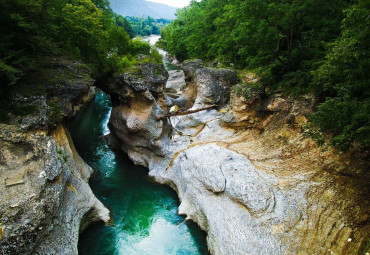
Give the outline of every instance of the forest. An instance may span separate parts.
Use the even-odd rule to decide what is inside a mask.
[[[167,20],[147,18],[125,18],[112,12],[108,0],[0,0],[0,97],[23,76],[25,72],[48,56],[65,55],[84,61],[92,69],[94,78],[98,79],[129,67],[135,60],[135,55],[153,52],[152,61],[160,61],[160,56],[145,43],[139,40],[132,40],[133,36],[154,33],[161,27],[162,46],[180,60],[200,58],[213,65],[251,71],[259,77],[258,88],[267,94],[277,90],[282,90],[291,95],[297,96],[308,93],[314,94],[318,100],[316,112],[311,116],[310,129],[312,134],[321,143],[329,137],[331,145],[345,151],[349,149],[355,144],[370,146],[370,48],[370,2],[366,0],[309,0],[305,1],[291,0],[274,1],[268,0],[214,0],[192,1],[190,5],[177,11],[176,19],[165,27]]]
[[[317,110],[311,117],[310,129],[313,136],[321,143],[329,138],[331,145],[345,151],[350,149],[355,143],[368,148],[370,141],[370,0],[309,0],[305,1],[293,0],[272,1],[268,0],[204,0],[200,2],[192,1],[189,7],[177,10],[177,19],[161,30],[161,45],[180,60],[200,58],[214,65],[252,71],[260,78],[258,85],[264,92],[282,90],[293,97],[308,93],[314,94],[319,100]]]
[[[130,40],[135,34],[128,21],[123,17],[114,13],[109,6],[109,1],[103,0],[0,0],[0,7],[0,95],[6,91],[7,87],[15,84],[26,71],[48,56],[66,55],[75,59],[84,61],[92,69],[94,78],[98,78],[127,67],[137,54],[150,54],[151,49],[148,43],[138,40]]]
[[[126,17],[126,19],[129,23],[136,36],[148,36],[152,34],[156,34],[159,35],[160,33],[160,29],[164,27],[172,21],[165,19],[161,18],[159,19],[155,19],[149,16],[145,18],[143,17]]]

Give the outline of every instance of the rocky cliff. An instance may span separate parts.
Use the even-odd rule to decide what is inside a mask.
[[[48,59],[45,65],[34,70],[30,70],[20,85],[11,89],[7,94],[6,100],[12,105],[7,123],[0,123],[0,254],[77,254],[77,243],[79,234],[90,222],[100,220],[109,221],[109,212],[93,194],[88,184],[88,180],[92,170],[80,157],[75,149],[69,133],[64,124],[65,120],[71,117],[94,96],[93,80],[89,77],[89,69],[81,63],[65,59]]]
[[[183,65],[186,82],[182,95],[175,99],[165,94],[167,75],[162,65],[140,65],[134,72],[121,75],[105,90],[112,95],[114,105],[110,121],[111,129],[121,143],[121,147],[135,163],[149,167],[149,173],[156,181],[169,185],[176,190],[181,201],[179,213],[196,222],[208,235],[207,240],[211,253],[216,255],[223,254],[361,254],[367,251],[369,244],[369,164],[365,156],[354,159],[348,154],[343,154],[330,149],[322,150],[304,131],[304,126],[315,104],[313,97],[307,96],[300,99],[294,99],[277,93],[269,95],[250,90],[248,98],[239,96],[230,88],[239,81],[233,70],[204,68],[202,62],[198,60],[188,62]],[[215,104],[217,108],[182,116],[162,118],[175,103],[181,110],[198,109]]]

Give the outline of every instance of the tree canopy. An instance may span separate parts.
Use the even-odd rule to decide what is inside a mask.
[[[125,17],[128,21],[134,32],[135,36],[148,36],[152,34],[156,34],[159,35],[160,33],[160,29],[164,27],[171,22],[169,20],[161,18],[159,19],[155,19],[149,16],[145,18],[141,17]]]
[[[132,56],[136,54],[135,42],[130,40],[130,36],[134,37],[132,27],[122,16],[114,14],[110,8],[108,0],[0,0],[0,20],[1,24],[0,31],[0,91],[6,89],[6,86],[16,83],[19,78],[40,56],[67,55],[84,61],[92,67],[94,77],[103,76],[107,73],[115,71],[124,55]]]
[[[313,123],[323,132],[331,135],[331,144],[346,151],[354,141],[370,146],[369,71],[369,41],[370,2],[365,0],[280,0],[203,0],[200,2],[194,1],[187,7],[177,11],[177,18],[161,31],[163,46],[180,60],[201,58],[207,61],[254,71],[260,75],[263,86],[272,89],[282,89],[295,94],[314,92],[321,101],[318,111],[312,116]]]
[[[319,126],[321,130],[332,134],[331,144],[344,150],[350,147],[353,141],[362,142],[366,145],[370,145],[370,35],[370,2],[365,0],[360,0],[345,10],[346,16],[342,24],[342,35],[329,45],[327,54],[317,69],[313,71],[314,83],[318,90],[326,96],[326,100],[319,106],[318,110],[313,116],[313,121]]]

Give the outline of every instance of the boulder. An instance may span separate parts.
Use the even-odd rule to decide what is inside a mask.
[[[194,59],[196,60],[192,60],[184,61],[182,69],[183,69],[185,76],[186,82],[192,82],[195,75],[195,71],[200,68],[203,68],[204,66],[203,61],[199,59]]]
[[[197,90],[197,97],[195,101],[195,105],[205,105],[214,104],[219,106],[223,106],[229,102],[230,98],[230,90],[233,85],[237,84],[238,78],[235,71],[228,69],[201,68],[195,71],[195,83]]]
[[[133,68],[128,72],[120,74],[115,77],[115,81],[101,88],[103,90],[108,93],[111,97],[113,105],[119,105],[127,102],[136,97],[138,93],[145,95],[146,100],[152,101],[155,98],[159,98],[163,97],[164,92],[166,84],[168,77],[168,73],[165,68],[162,64],[157,64],[147,63],[145,64],[140,64]]]
[[[176,93],[181,93],[186,85],[184,72],[181,70],[174,70],[167,72],[169,73],[169,77],[166,84],[166,89],[167,93],[169,91]]]
[[[157,121],[156,117],[162,114],[169,108],[171,103],[164,95],[164,90],[168,76],[168,74],[163,65],[147,64],[141,64],[132,71],[117,76],[114,82],[109,85],[107,89],[113,99],[113,107],[109,124],[113,132],[122,142],[122,149],[127,152],[131,158],[142,165],[147,166],[147,160],[135,158],[136,155],[147,154],[151,150],[155,151],[159,155],[163,155],[161,142],[162,138],[167,138],[172,131],[166,120]]]

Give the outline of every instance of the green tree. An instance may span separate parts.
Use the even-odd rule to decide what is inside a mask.
[[[94,77],[98,78],[116,70],[119,62],[123,55],[130,54],[135,50],[126,31],[130,31],[130,25],[123,17],[113,13],[109,6],[109,1],[103,0],[0,0],[0,20],[1,24],[0,31],[0,98],[4,95],[8,89],[9,85],[14,85],[25,72],[38,61],[42,61],[41,57],[61,54],[71,56],[84,61],[92,67]]]
[[[132,28],[136,36],[148,36],[152,34],[160,34],[160,29],[164,27],[165,25],[170,23],[170,21],[165,19],[155,19],[149,16],[150,17],[145,18],[141,17],[126,17]]]
[[[134,38],[135,36],[135,32],[130,23],[121,15],[120,15],[113,13],[113,15],[115,22],[116,26],[121,27],[123,27],[127,33],[130,37],[130,38]]]
[[[334,43],[330,44],[329,50],[325,59],[317,70],[313,74],[316,87],[327,99],[319,107],[317,112],[312,117],[313,121],[323,132],[332,134],[330,144],[343,150],[348,150],[354,141],[363,143],[366,147],[370,145],[370,41],[370,3],[365,0],[358,0],[356,3],[346,10],[346,17],[343,21],[342,30],[342,34]]]
[[[40,0],[16,0],[12,1],[4,0],[0,0],[0,20],[1,24],[0,29],[0,90],[6,89],[6,85],[16,83],[20,76],[23,74],[22,67],[32,65],[34,57],[46,54],[58,53],[58,42],[48,35],[58,33],[58,27],[55,25],[57,17],[57,12],[55,7],[59,5],[59,0],[44,1]]]
[[[162,44],[167,50],[181,60],[192,58],[201,58],[206,61],[232,65],[240,69],[248,68],[260,74],[263,86],[272,89],[283,89],[290,93],[315,92],[323,101],[313,119],[314,123],[323,131],[332,135],[331,144],[342,149],[349,148],[353,141],[360,141],[369,146],[369,69],[369,22],[370,18],[369,2],[364,0],[309,0],[305,1],[295,0],[204,0],[200,2],[192,1],[189,7],[178,10],[176,20],[161,30]]]

